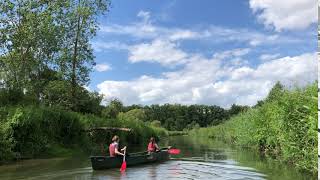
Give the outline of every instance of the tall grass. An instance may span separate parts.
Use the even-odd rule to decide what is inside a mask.
[[[317,98],[317,84],[315,83],[303,89],[296,89],[291,91],[287,90],[278,91],[271,100],[266,100],[264,104],[259,107],[253,108],[234,117],[222,124],[214,127],[204,128],[197,130],[193,130],[191,133],[199,135],[203,135],[223,140],[223,141],[244,147],[256,148],[265,154],[279,159],[295,166],[296,168],[313,173],[317,173]]]

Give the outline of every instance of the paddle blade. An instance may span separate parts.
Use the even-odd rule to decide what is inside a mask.
[[[170,149],[169,148],[168,153],[171,154],[175,155],[180,154],[180,149]]]
[[[124,161],[121,166],[120,171],[125,171],[127,166],[126,162]]]

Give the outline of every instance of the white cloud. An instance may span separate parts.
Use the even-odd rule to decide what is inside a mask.
[[[129,49],[129,61],[133,63],[144,61],[152,62],[156,62],[166,66],[170,66],[184,63],[185,59],[187,56],[187,54],[181,50],[177,48],[176,44],[172,42],[164,40],[157,39],[150,43],[144,43],[132,46]]]
[[[259,58],[262,60],[260,65],[250,66],[246,58],[253,58],[253,56],[246,56],[252,51],[256,50],[255,46],[286,43],[295,43],[304,41],[297,36],[294,37],[285,35],[282,33],[263,33],[247,29],[233,29],[209,25],[205,28],[191,29],[157,26],[152,23],[150,13],[145,11],[141,11],[137,14],[141,21],[126,25],[110,24],[111,25],[101,27],[101,32],[110,35],[124,35],[133,37],[133,41],[126,41],[127,44],[116,42],[94,42],[93,44],[96,51],[102,51],[106,49],[128,50],[128,60],[132,63],[145,62],[158,63],[163,66],[170,67],[179,65],[178,70],[163,72],[160,77],[147,76],[145,75],[135,79],[124,81],[104,81],[97,86],[100,92],[108,99],[115,97],[120,98],[126,105],[133,104],[156,104],[170,103],[193,104],[216,104],[225,107],[227,107],[234,103],[245,105],[251,105],[255,104],[257,100],[264,99],[276,81],[280,81],[284,84],[288,86],[295,84],[300,85],[304,85],[315,80],[317,71],[315,59],[315,54],[303,54],[299,56],[279,58],[281,54],[262,54]],[[193,40],[210,41],[210,43],[236,43],[241,42],[242,46],[247,48],[240,48],[216,53],[209,57],[205,57],[200,54],[192,54],[182,50],[179,46],[183,40]]]
[[[210,41],[214,43],[233,42],[242,42],[246,43],[251,46],[256,46],[264,44],[277,44],[294,43],[298,43],[302,41],[302,40],[295,37],[284,35],[278,36],[280,35],[269,33],[262,33],[254,30],[248,29],[231,29],[229,28],[211,25],[206,26],[206,28],[197,28],[189,29],[185,28],[169,27],[160,26],[153,24],[151,20],[151,16],[150,12],[140,11],[137,16],[141,18],[140,21],[125,25],[114,24],[110,23],[107,26],[101,25],[99,33],[105,34],[122,35],[131,36],[143,40],[164,39],[172,41],[191,40],[195,40]],[[109,48],[113,46],[107,46]],[[118,48],[115,45],[114,48]]]
[[[144,22],[148,23],[150,18],[150,12],[144,11],[139,11],[139,14],[138,12],[137,16],[142,18],[144,21]]]
[[[199,38],[204,36],[202,35],[201,35],[197,32],[189,30],[184,30],[178,29],[176,30],[175,30],[171,33],[169,35],[169,39],[172,40],[189,39],[194,39]]]
[[[229,50],[217,53],[214,54],[213,57],[219,59],[232,58],[237,57],[241,57],[248,54],[250,51],[250,49],[248,48],[239,48],[237,49]]]
[[[231,64],[224,65],[222,60],[214,58],[205,58],[200,55],[193,55],[181,70],[174,71],[163,73],[162,77],[157,78],[150,76],[142,76],[136,79],[128,81],[105,81],[97,86],[100,91],[107,98],[118,97],[126,104],[180,103],[185,104],[216,104],[225,107],[227,107],[234,103],[246,105],[254,105],[259,100],[264,98],[277,80],[288,86],[295,84],[303,86],[317,79],[317,67],[316,54],[301,54],[303,55],[292,57],[285,57],[268,61],[254,68],[247,66],[238,67]]]
[[[94,69],[99,72],[104,72],[112,69],[110,65],[106,64],[98,64],[94,67]]]
[[[93,49],[97,52],[101,52],[105,50],[105,49],[122,50],[126,50],[130,47],[128,45],[123,43],[117,42],[108,42],[96,41],[92,43]]]
[[[264,54],[260,55],[259,59],[263,61],[272,60],[277,58],[281,55],[278,53],[274,54]]]
[[[306,28],[311,24],[317,22],[317,0],[250,0],[250,7],[253,11],[253,12],[257,14],[258,20],[262,22],[266,27],[274,27],[276,31],[289,30],[302,29]]]

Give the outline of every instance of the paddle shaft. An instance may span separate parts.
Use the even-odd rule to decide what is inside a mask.
[[[125,162],[126,150],[126,148],[124,151],[123,162]]]

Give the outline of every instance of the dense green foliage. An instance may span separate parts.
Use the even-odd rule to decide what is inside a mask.
[[[60,106],[66,109],[86,113],[99,113],[100,109],[95,110],[91,109],[99,106],[102,98],[98,95],[87,91],[84,87],[89,81],[89,74],[94,64],[93,50],[89,41],[95,36],[98,25],[97,17],[105,12],[109,10],[110,0],[63,0],[49,1],[27,0],[0,0],[0,6],[0,99],[1,104],[45,104],[49,106]]]
[[[266,154],[292,164],[301,170],[305,170],[313,173],[317,173],[317,86],[317,82],[302,89],[288,90],[284,90],[281,85],[277,84],[271,91],[268,97],[258,106],[231,118],[231,119],[217,126],[192,131],[199,135],[203,135],[221,139],[229,143],[247,147],[254,147]]]
[[[125,106],[118,100],[114,98],[102,111],[102,116],[108,118],[113,118],[125,112],[130,112],[130,114],[135,114],[138,118],[140,120],[147,122],[151,122],[167,129],[173,131],[177,131],[188,130],[192,129],[196,127],[205,127],[209,125],[216,125],[221,123],[232,116],[244,111],[248,109],[248,106],[232,105],[230,109],[224,109],[218,106],[198,105],[189,105],[171,104],[157,105],[143,106],[137,105]]]
[[[14,158],[25,157],[29,158],[38,157],[42,155],[47,155],[54,151],[56,147],[60,147],[68,149],[81,149],[89,152],[95,149],[91,147],[97,146],[100,143],[110,143],[112,136],[116,134],[116,132],[92,132],[90,133],[83,130],[95,127],[105,126],[122,127],[129,127],[133,130],[130,132],[123,132],[117,133],[121,138],[124,141],[132,143],[146,143],[148,138],[152,136],[167,136],[167,132],[162,128],[151,126],[137,119],[133,116],[124,114],[124,116],[114,120],[110,119],[106,120],[92,115],[83,115],[78,113],[57,109],[42,107],[29,106],[25,107],[0,107],[0,161],[9,160]]]

